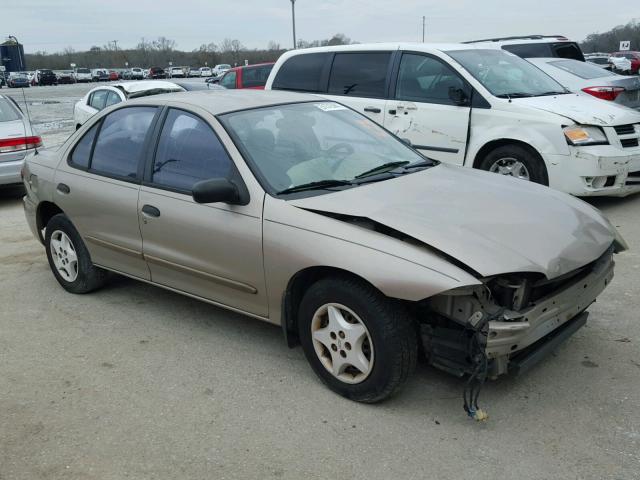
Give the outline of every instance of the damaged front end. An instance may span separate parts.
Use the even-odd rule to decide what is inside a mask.
[[[430,364],[460,377],[470,375],[469,382],[482,384],[485,378],[494,379],[506,373],[519,373],[533,366],[556,346],[584,325],[588,307],[612,280],[614,267],[613,245],[598,260],[550,281],[540,274],[518,273],[496,276],[482,279],[484,285],[458,288],[430,298],[420,303],[418,312],[423,349]],[[472,390],[469,401],[465,391],[465,408],[472,417],[476,408]]]

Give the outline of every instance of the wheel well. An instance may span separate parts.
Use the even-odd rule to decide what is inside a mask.
[[[477,153],[473,163],[473,168],[479,168],[480,163],[488,153],[497,148],[509,145],[517,145],[523,147],[529,151],[541,160],[544,165],[544,160],[537,150],[530,145],[524,142],[518,140],[510,139],[500,139],[489,142],[482,147]]]
[[[282,327],[288,347],[293,347],[299,343],[297,331],[297,312],[301,301],[305,293],[310,286],[321,279],[332,276],[350,277],[371,284],[367,280],[349,271],[334,267],[318,266],[306,268],[295,274],[290,280],[288,284],[283,297],[282,320]]]
[[[57,205],[51,202],[46,201],[40,203],[37,208],[36,221],[39,236],[42,243],[44,243],[44,239],[42,237],[42,232],[51,218],[57,214],[64,213]]]

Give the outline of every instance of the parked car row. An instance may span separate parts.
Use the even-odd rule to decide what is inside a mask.
[[[585,54],[585,58],[587,62],[597,65],[603,68],[614,72],[628,75],[639,74],[640,64],[640,52],[634,51],[627,51],[623,52],[615,52],[610,54],[604,53],[595,53]]]

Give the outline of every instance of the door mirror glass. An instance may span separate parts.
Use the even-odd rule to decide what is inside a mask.
[[[463,89],[454,87],[449,87],[448,94],[449,98],[455,105],[462,106],[467,106],[469,102],[469,98]]]
[[[216,203],[240,204],[240,194],[236,184],[225,178],[218,178],[200,181],[193,186],[192,195],[195,202],[203,204]]]

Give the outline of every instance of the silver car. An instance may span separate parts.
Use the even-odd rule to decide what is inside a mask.
[[[340,104],[313,96],[284,92],[223,91],[182,93],[149,97],[110,107],[90,119],[59,150],[28,159],[25,175],[25,212],[32,231],[44,245],[54,277],[70,293],[86,293],[102,286],[112,271],[281,326],[289,345],[300,343],[314,371],[331,389],[355,401],[376,402],[388,397],[404,382],[421,354],[433,365],[459,376],[471,375],[472,385],[511,371],[525,370],[586,322],[586,310],[613,278],[613,254],[626,248],[615,228],[596,210],[580,200],[539,185],[431,161],[369,119]],[[470,416],[478,414],[469,390],[467,405]]]
[[[583,92],[598,98],[611,101],[640,111],[640,76],[622,75],[608,71],[598,66],[571,59],[545,58],[530,58],[526,60],[535,65],[571,91],[578,93]]]
[[[21,171],[25,157],[34,155],[38,147],[42,146],[41,137],[35,134],[28,119],[17,104],[11,97],[0,95],[0,187],[22,184]]]

